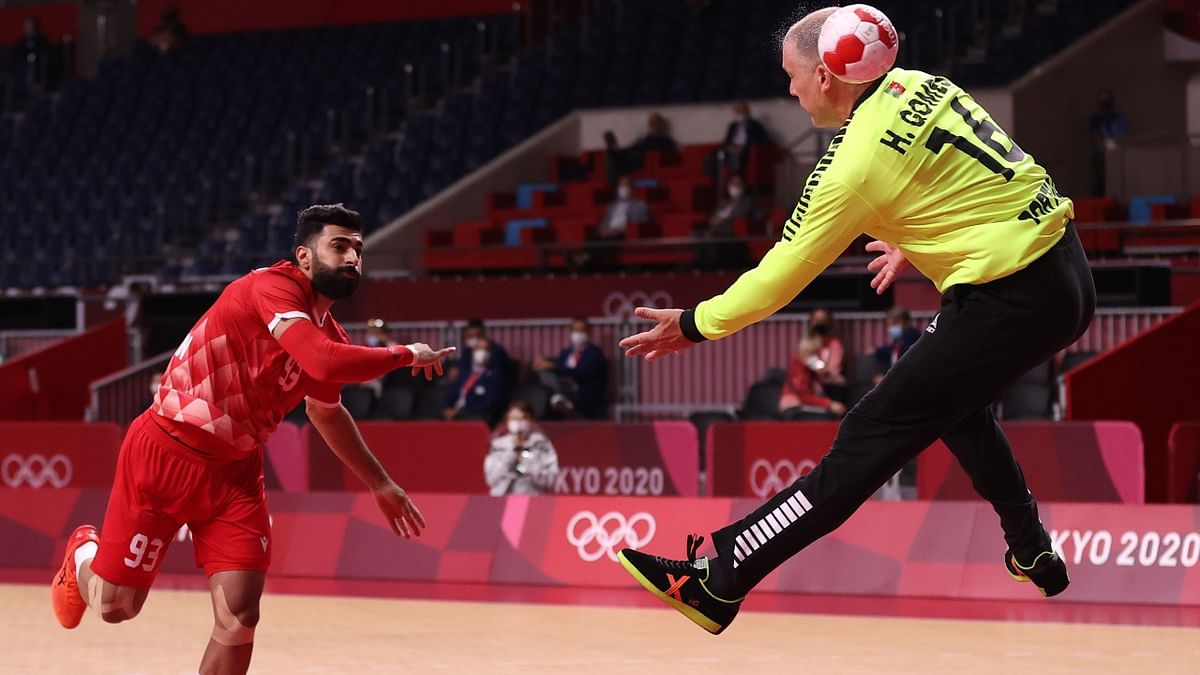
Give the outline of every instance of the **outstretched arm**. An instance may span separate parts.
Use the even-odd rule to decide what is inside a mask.
[[[406,538],[420,535],[425,522],[420,512],[407,495],[390,477],[382,465],[365,444],[350,413],[340,404],[331,407],[314,404],[310,401],[305,407],[309,419],[336,456],[368,486],[380,509],[395,533]]]
[[[369,347],[346,344],[332,340],[306,319],[293,318],[279,322],[272,331],[282,347],[295,359],[302,369],[317,380],[336,383],[357,383],[372,380],[398,368],[412,366],[414,375],[423,369],[428,380],[435,374],[442,374],[442,358],[455,351],[454,347],[435,350],[420,342],[405,346]]]

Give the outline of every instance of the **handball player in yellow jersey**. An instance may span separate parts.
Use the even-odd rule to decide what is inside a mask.
[[[897,68],[866,84],[849,84],[834,77],[818,56],[817,43],[822,25],[835,8],[814,11],[791,27],[781,45],[782,64],[791,79],[790,91],[818,127],[840,128],[809,178],[777,244],[723,293],[687,310],[638,308],[637,316],[657,322],[654,328],[621,341],[627,356],[653,360],[741,330],[784,307],[862,233],[875,239],[867,249],[880,254],[867,268],[877,273],[871,284],[881,293],[909,263],[932,281],[943,295],[940,311],[918,342],[890,369],[885,378],[846,415],[829,452],[815,469],[744,518],[713,533],[716,557],[696,557],[702,537],[689,537],[686,560],[673,560],[625,549],[618,558],[642,585],[708,631],[719,634],[733,620],[745,595],[765,576],[815,540],[837,528],[896,471],[935,440],[942,439],[998,515],[1008,549],[1002,562],[1015,580],[1030,581],[1047,597],[1062,592],[1069,582],[1066,566],[1054,552],[1017,462],[988,405],[1021,375],[1076,340],[1088,326],[1095,309],[1095,292],[1089,266],[1071,220],[1073,208],[1041,166],[1000,129],[970,95],[944,77]]]

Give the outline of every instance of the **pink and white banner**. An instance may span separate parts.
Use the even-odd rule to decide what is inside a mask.
[[[421,539],[406,541],[392,534],[368,493],[332,493],[272,493],[274,575],[288,577],[510,583],[553,586],[633,587],[634,583],[615,561],[616,553],[626,545],[669,556],[683,556],[686,534],[709,532],[754,509],[758,501],[716,498],[570,497],[492,497],[423,493],[413,496],[429,523]],[[800,553],[761,583],[759,591],[980,599],[1037,599],[1036,590],[1010,580],[1001,562],[1005,546],[991,507],[979,502],[868,502],[841,528]],[[1061,598],[1072,601],[1200,606],[1200,506],[1045,503],[1041,514],[1058,550],[1069,566],[1073,584]],[[105,490],[0,489],[0,567],[52,570],[59,564],[67,535],[80,522],[101,522],[107,498]],[[183,529],[164,555],[163,572],[193,571],[193,546]]]

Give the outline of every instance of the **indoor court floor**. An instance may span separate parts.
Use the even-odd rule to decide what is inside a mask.
[[[792,596],[784,604],[759,601],[758,606],[790,611],[744,611],[726,633],[715,639],[642,592],[542,593],[538,605],[518,601],[523,589],[513,587],[498,595],[487,588],[443,592],[425,585],[405,599],[362,596],[405,594],[405,584],[330,585],[285,583],[267,587],[251,673],[633,673],[1029,673],[1200,673],[1200,633],[1194,612],[1145,608],[1140,612],[1110,607],[1110,614],[1045,612],[1045,603],[950,603],[925,614],[967,617],[870,616],[870,602],[863,599],[810,598],[808,614],[792,606],[805,596]],[[59,629],[49,609],[47,584],[0,583],[0,673],[193,673],[211,627],[209,596],[198,590],[155,589],[138,619],[120,626],[105,625],[89,615],[75,632]],[[1027,616],[1068,617],[1065,621],[1018,620],[1025,606]],[[883,614],[912,613],[902,605],[883,604]],[[1126,617],[1141,625],[1112,624],[1117,617]]]

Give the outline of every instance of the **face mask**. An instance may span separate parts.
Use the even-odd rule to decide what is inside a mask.
[[[479,339],[476,337],[469,337],[464,340],[464,345],[467,349],[474,350],[478,343]]]
[[[581,347],[587,344],[588,340],[588,335],[583,332],[575,331],[570,334],[570,341],[573,346],[577,347]]]
[[[831,328],[830,324],[824,323],[816,323],[812,325],[812,332],[817,335],[824,336],[829,334]]]
[[[743,193],[743,189],[735,186],[728,189],[728,193],[731,198],[737,200]]]
[[[902,327],[898,325],[892,325],[888,327],[888,331],[889,337],[893,340],[897,340],[901,338],[902,334]]]
[[[373,347],[378,347],[383,341],[376,335],[371,334],[366,337],[366,342],[368,346]]]
[[[632,188],[626,185],[618,186],[617,192],[618,198],[622,200],[628,200],[632,195]]]
[[[509,419],[507,422],[507,428],[510,433],[516,435],[523,435],[528,433],[530,429],[530,422],[526,419]]]
[[[485,350],[475,350],[472,354],[473,363],[478,366],[484,366],[490,361],[490,353]]]
[[[325,265],[316,259],[316,255],[313,251],[313,268],[312,285],[317,292],[333,300],[338,300],[346,298],[353,294],[358,285],[360,277],[357,270],[348,267],[336,268]],[[347,276],[347,272],[353,272],[353,277]]]

